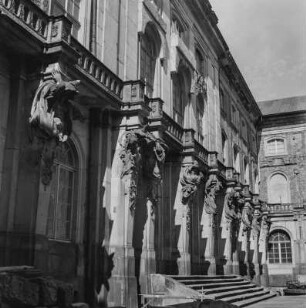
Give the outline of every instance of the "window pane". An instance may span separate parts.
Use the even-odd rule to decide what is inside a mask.
[[[282,231],[276,231],[271,234],[269,238],[268,249],[268,258],[270,263],[291,263],[292,261],[291,243],[288,234]]]
[[[49,238],[64,240],[71,240],[71,226],[73,205],[74,185],[75,170],[73,167],[74,164],[72,154],[70,148],[63,143],[56,154],[56,176],[53,177],[51,184],[50,203],[49,201],[48,217],[47,234]]]

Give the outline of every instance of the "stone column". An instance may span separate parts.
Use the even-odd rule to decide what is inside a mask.
[[[180,180],[180,189],[176,203],[178,203],[176,206],[177,210],[176,217],[176,224],[180,225],[180,231],[177,245],[180,256],[177,261],[178,267],[179,275],[190,275],[191,271],[190,255],[189,248],[189,240],[190,218],[190,208],[193,203],[193,196],[197,190],[199,185],[203,178],[203,173],[200,171],[199,166],[197,161],[194,161],[192,165],[187,166],[183,171]]]
[[[270,220],[268,217],[268,212],[264,210],[261,223],[260,235],[259,240],[259,250],[262,254],[261,261],[262,269],[262,273],[260,278],[260,282],[262,286],[269,286],[269,279],[267,261],[267,242],[269,234],[269,232],[271,224]]]
[[[208,264],[208,268],[207,273],[209,275],[216,275],[215,245],[216,219],[217,210],[217,206],[215,202],[215,198],[216,194],[220,189],[222,185],[221,184],[216,175],[217,169],[213,169],[209,172],[211,173],[205,187],[204,211],[203,212],[204,219],[203,220],[203,229],[202,236],[207,239],[207,241],[204,256],[205,260]]]

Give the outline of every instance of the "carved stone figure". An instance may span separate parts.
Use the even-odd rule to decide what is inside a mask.
[[[251,204],[247,201],[246,201],[245,205],[242,211],[242,217],[241,217],[243,225],[243,231],[245,232],[251,229],[252,227],[252,216],[253,212]]]
[[[182,188],[182,202],[183,204],[187,204],[191,196],[197,191],[198,187],[203,178],[203,173],[200,171],[198,162],[194,161],[192,165],[187,167],[184,171],[180,181]]]
[[[164,163],[166,146],[162,141],[156,138],[153,134],[148,131],[148,127],[146,124],[143,128],[125,132],[122,136],[120,142],[121,149],[119,155],[120,158],[123,164],[121,174],[121,178],[128,176],[130,181],[129,190],[130,208],[132,212],[135,210],[137,193],[137,186],[140,172],[142,171],[143,176],[149,179],[150,184],[147,192],[148,198],[152,199],[155,181],[160,181],[162,177],[161,174],[161,165]],[[155,204],[153,199],[151,204]]]
[[[266,241],[267,238],[270,230],[271,224],[271,222],[267,215],[263,215],[261,220],[260,233],[260,241]]]
[[[52,79],[44,81],[40,84],[35,94],[32,105],[30,118],[29,121],[32,127],[39,128],[40,133],[40,137],[47,139],[55,137],[62,142],[66,141],[72,130],[72,119],[74,114],[80,113],[70,100],[74,98],[77,93],[77,86],[80,82],[79,80],[71,81],[63,81],[59,70],[54,70],[52,73]]]
[[[190,92],[196,94],[194,95],[198,95],[200,93],[206,96],[207,92],[207,84],[204,76],[201,74],[196,70],[194,70],[194,75],[192,79],[191,90]]]
[[[252,234],[253,238],[257,237],[258,238],[260,233],[261,227],[261,223],[262,217],[261,213],[257,210],[256,211],[254,214],[252,221]]]
[[[217,192],[221,189],[222,185],[218,179],[215,175],[211,175],[206,183],[205,188],[204,208],[207,214],[212,214],[212,215],[216,214],[217,208],[215,201],[215,197]]]
[[[237,218],[238,218],[238,214],[236,210],[235,201],[235,192],[231,191],[233,192],[228,192],[225,197],[224,204],[224,208],[225,218],[228,223]]]
[[[58,65],[52,72],[52,78],[41,83],[36,91],[32,104],[31,112],[29,120],[32,130],[32,141],[31,148],[34,149],[38,148],[42,158],[42,182],[44,185],[48,185],[52,178],[52,170],[56,147],[58,146],[58,142],[65,142],[71,133],[72,129],[72,119],[78,119],[83,120],[83,117],[81,113],[71,100],[78,93],[77,86],[80,82],[79,80],[73,81],[63,81],[61,77],[61,72]]]

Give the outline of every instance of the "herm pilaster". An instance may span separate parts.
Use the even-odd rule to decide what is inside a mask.
[[[195,194],[198,189],[201,182],[203,178],[203,174],[200,170],[199,163],[195,160],[191,165],[187,165],[182,171],[180,179],[180,184],[177,197],[175,206],[176,210],[176,224],[180,226],[179,236],[178,241],[177,247],[180,255],[177,261],[178,265],[179,275],[190,275],[191,271],[191,264],[189,247],[190,235],[191,216],[190,212],[192,207],[194,203],[194,198]]]

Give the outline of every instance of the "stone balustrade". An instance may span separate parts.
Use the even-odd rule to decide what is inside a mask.
[[[72,36],[71,41],[71,46],[81,55],[78,62],[78,66],[84,73],[88,74],[94,78],[97,82],[107,88],[115,95],[119,98],[123,97],[122,96],[123,81],[119,77],[110,70],[87,49],[76,40]]]
[[[293,211],[293,204],[285,203],[281,204],[268,204],[268,207],[270,211],[270,213],[288,213]]]
[[[182,142],[182,140],[184,132],[183,128],[170,117],[166,114],[164,112],[164,118],[166,119],[167,125],[167,130],[166,130],[174,139],[180,143]]]
[[[36,5],[30,1],[26,0],[0,0],[0,5],[1,11],[9,17],[16,21],[18,21],[29,28],[42,38],[47,39],[49,30],[48,32],[50,22],[50,18]]]

